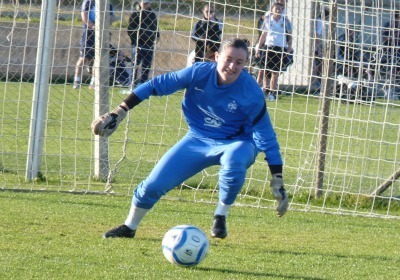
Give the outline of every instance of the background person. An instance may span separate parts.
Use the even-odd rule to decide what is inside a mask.
[[[341,75],[350,78],[358,78],[360,63],[360,53],[361,51],[360,46],[357,42],[356,34],[355,30],[355,26],[351,25],[345,27],[344,33],[339,36],[337,42],[338,46],[337,53],[337,75]]]
[[[324,41],[326,38],[325,34],[326,30],[325,25],[326,27],[327,20],[329,20],[329,9],[324,7],[321,12],[318,16],[315,21],[314,30],[314,38],[315,42],[314,49],[313,70],[312,76],[311,85],[315,90],[314,94],[318,96],[320,92],[323,64]]]
[[[151,69],[154,55],[154,49],[156,42],[160,37],[160,33],[158,27],[158,22],[156,14],[151,10],[151,0],[140,1],[140,10],[132,12],[129,21],[127,32],[131,41],[133,70],[132,71],[132,86],[146,82],[149,78],[149,74]],[[138,76],[138,66],[141,65],[141,75],[139,80]]]
[[[203,19],[199,20],[195,25],[192,31],[192,39],[196,42],[195,49],[195,57],[194,61],[197,62],[214,59],[214,55],[218,50],[220,45],[222,34],[222,23],[216,18],[214,6],[207,4],[203,8]]]
[[[389,79],[389,87],[386,92],[386,98],[391,98],[398,99],[400,94],[400,88],[399,84],[400,80],[400,11],[395,11],[392,15],[392,19],[383,26],[382,35],[382,40],[384,56],[384,61],[381,61],[381,64],[385,64],[388,69],[387,73],[389,74],[388,81]]]
[[[94,134],[107,137],[114,132],[129,110],[151,96],[162,96],[172,94],[183,89],[186,90],[182,103],[182,107],[189,129],[188,133],[162,157],[145,180],[140,183],[134,191],[131,208],[125,223],[105,233],[103,237],[133,237],[142,219],[160,198],[176,186],[208,167],[220,164],[219,179],[219,201],[215,211],[211,235],[218,238],[227,237],[226,218],[230,209],[245,182],[247,169],[254,163],[259,151],[264,151],[272,177],[271,184],[273,194],[279,203],[277,210],[279,216],[285,215],[288,205],[288,198],[283,185],[282,173],[283,165],[279,145],[267,111],[263,93],[253,77],[244,69],[249,56],[248,45],[241,39],[232,39],[226,41],[215,55],[216,63],[197,63],[180,71],[161,75],[138,87],[113,111],[94,120],[92,127]]]
[[[81,85],[81,80],[82,70],[84,66],[88,67],[90,73],[92,73],[92,69],[93,63],[95,56],[95,11],[95,0],[86,0],[82,3],[81,12],[81,17],[83,24],[83,30],[80,45],[80,56],[76,64],[75,71],[73,87],[75,89],[79,89]],[[112,3],[110,4],[110,25],[115,20]]]
[[[280,72],[282,72],[286,66],[285,61],[287,54],[292,52],[292,27],[290,21],[286,16],[282,16],[281,13],[283,6],[276,2],[271,5],[271,13],[266,16],[263,27],[263,32],[260,38],[259,43],[256,49],[256,57],[260,57],[259,66],[260,70],[258,73],[257,81],[263,89],[269,101],[273,101],[276,99],[278,91],[278,79]]]

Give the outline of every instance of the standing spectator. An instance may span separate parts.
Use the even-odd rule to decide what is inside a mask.
[[[400,78],[400,11],[396,11],[392,16],[391,20],[384,25],[382,35],[382,42],[384,51],[382,64],[386,64],[388,67],[389,79],[389,83],[390,87],[388,91],[388,98],[395,94],[398,94],[400,90],[398,85]]]
[[[266,16],[263,27],[263,31],[256,52],[256,56],[261,58],[259,64],[260,70],[258,74],[257,81],[263,89],[269,101],[273,101],[276,99],[278,90],[278,78],[281,71],[283,71],[287,57],[287,54],[292,52],[292,27],[290,21],[286,16],[282,16],[281,13],[283,6],[276,2],[271,5],[271,13]]]
[[[257,25],[258,32],[259,36],[260,37],[262,33],[262,28],[266,17],[270,15],[271,13],[271,6],[272,4],[270,3],[269,7],[266,12],[262,14],[258,20]],[[285,16],[286,14],[286,6],[287,0],[275,0],[274,2],[281,4],[282,6],[281,16]]]
[[[134,191],[130,210],[124,224],[106,232],[102,237],[109,238],[120,237],[133,238],[143,218],[166,193],[207,167],[219,165],[219,200],[214,213],[211,236],[217,238],[225,238],[227,234],[226,219],[230,209],[245,182],[247,169],[254,163],[259,151],[264,152],[272,177],[271,184],[272,192],[278,202],[277,212],[278,216],[283,216],[288,208],[288,199],[283,183],[282,172],[283,164],[278,141],[268,114],[262,92],[252,76],[244,68],[249,57],[248,47],[243,40],[235,38],[225,41],[215,56],[216,62],[198,63],[179,71],[161,75],[138,87],[113,111],[97,118],[92,124],[94,134],[104,137],[110,136],[127,115],[128,111],[152,96],[165,96],[186,89],[182,102],[182,107],[189,129],[188,133],[163,156],[146,179],[142,181]]]
[[[400,49],[400,11],[396,11],[392,17],[392,19],[383,26],[382,39],[382,43],[387,49],[387,53],[389,53],[389,56],[397,56]]]
[[[320,90],[322,73],[323,61],[324,44],[326,28],[325,29],[326,22],[329,18],[329,9],[323,8],[321,13],[318,16],[315,21],[314,30],[314,50],[313,71],[311,84],[316,90],[315,94],[318,95]]]
[[[95,6],[96,0],[84,0],[82,4],[81,11],[81,17],[83,24],[83,31],[80,44],[80,56],[76,64],[75,71],[74,81],[73,86],[74,89],[79,89],[81,84],[81,78],[82,70],[84,66],[88,66],[90,74],[92,71],[92,67],[95,56]],[[110,24],[115,20],[114,16],[113,7],[110,3]]]
[[[154,47],[156,42],[160,37],[160,33],[158,27],[158,22],[156,14],[152,10],[150,0],[140,1],[140,9],[131,13],[127,32],[131,40],[133,69],[132,74],[132,86],[146,82],[149,78],[149,75],[154,55]],[[140,80],[138,77],[138,73],[137,69],[140,64],[142,66]]]
[[[207,3],[203,8],[203,19],[198,21],[195,25],[192,31],[192,39],[196,42],[195,51],[195,57],[194,61],[197,62],[208,60],[214,60],[214,55],[218,50],[220,45],[222,33],[222,23],[216,18],[215,14],[215,10],[213,6]]]

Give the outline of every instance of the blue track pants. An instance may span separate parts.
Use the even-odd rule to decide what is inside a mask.
[[[141,182],[134,191],[132,202],[136,207],[147,209],[152,208],[157,201],[169,191],[191,177],[208,167],[215,165],[220,165],[219,178],[219,201],[227,205],[233,204],[244,183],[247,169],[253,164],[258,153],[256,146],[252,140],[214,140],[207,138],[200,138],[189,132],[163,156],[153,169],[146,179]]]

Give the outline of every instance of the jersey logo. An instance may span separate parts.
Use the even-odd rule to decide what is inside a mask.
[[[236,111],[237,107],[237,105],[235,101],[231,101],[233,102],[228,103],[227,108],[226,110],[231,113],[234,113]]]
[[[200,88],[196,87],[194,89],[198,91],[204,92],[204,90]]]
[[[204,118],[204,125],[206,126],[218,128],[222,126],[222,125],[225,121],[221,118],[211,112],[199,107],[199,108],[203,113],[207,115],[208,116]]]

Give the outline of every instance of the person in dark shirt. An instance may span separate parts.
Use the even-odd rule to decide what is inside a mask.
[[[156,14],[151,10],[151,0],[140,1],[140,10],[133,12],[130,17],[127,32],[129,37],[130,37],[132,49],[132,64],[133,62],[132,80],[133,86],[146,82],[149,78],[149,75],[151,68],[154,55],[154,48],[156,41],[161,37],[158,28],[158,22]],[[140,79],[138,77],[137,65],[141,65],[142,69]]]
[[[215,10],[212,5],[206,4],[203,8],[203,14],[204,18],[198,21],[195,25],[192,31],[192,39],[196,42],[195,51],[195,62],[199,62],[207,60],[213,60],[215,52],[217,52],[220,46],[222,31],[222,24],[215,16]]]

